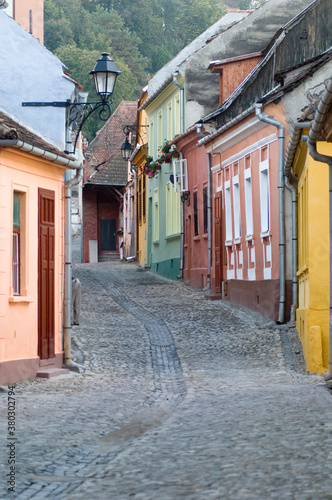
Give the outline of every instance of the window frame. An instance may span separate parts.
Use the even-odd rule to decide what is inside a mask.
[[[26,226],[28,218],[27,217],[27,205],[28,187],[12,184],[12,214],[11,221],[12,225],[11,240],[11,267],[9,301],[12,302],[24,300],[27,300],[27,239]],[[14,205],[15,193],[19,194],[19,211],[18,209],[19,224],[14,223],[15,214],[14,213]]]
[[[198,204],[198,193],[196,189],[193,193],[193,205],[194,225],[194,235],[195,237],[199,236],[199,223]]]
[[[203,186],[203,233],[206,234],[208,233],[208,188],[207,186]]]
[[[269,160],[267,159],[260,162],[259,167],[260,189],[260,204],[261,226],[261,237],[269,236],[270,226],[270,193],[269,170]]]

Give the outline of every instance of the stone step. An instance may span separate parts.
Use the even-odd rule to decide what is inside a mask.
[[[119,254],[117,253],[100,253],[98,256],[98,262],[106,262],[119,260]]]
[[[68,374],[70,373],[68,369],[58,368],[44,368],[46,369],[41,369],[36,373],[36,377],[43,378],[49,378],[62,375]]]

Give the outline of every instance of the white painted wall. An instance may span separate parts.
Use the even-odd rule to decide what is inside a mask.
[[[18,120],[27,127],[32,129],[48,141],[54,144],[61,150],[65,149],[65,128],[66,108],[47,107],[43,108],[23,107],[21,102],[28,101],[65,101],[71,98],[75,88],[75,84],[63,75],[63,66],[61,61],[57,58],[2,10],[0,11],[1,54],[0,59],[0,73],[1,77],[0,96],[0,109]]]

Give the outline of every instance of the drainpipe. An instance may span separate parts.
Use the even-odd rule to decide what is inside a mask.
[[[278,128],[279,130],[279,155],[278,178],[279,208],[279,245],[280,267],[279,296],[279,310],[277,323],[284,323],[285,309],[285,224],[284,220],[285,216],[284,197],[284,136],[285,134],[283,125],[279,122],[273,119],[263,116],[261,112],[262,104],[257,102],[254,106],[257,118],[262,121]]]
[[[207,219],[208,241],[207,268],[207,285],[206,289],[208,293],[211,289],[211,263],[212,249],[211,240],[212,242],[211,233],[211,215],[212,211],[211,194],[211,157],[210,153],[206,153],[207,177]],[[206,137],[201,131],[202,124],[197,124],[196,129],[197,133],[202,139]]]
[[[69,368],[77,365],[72,361],[71,348],[71,321],[72,299],[72,245],[71,222],[71,203],[72,187],[78,184],[82,180],[84,166],[82,164],[77,167],[75,177],[68,181],[65,185],[65,233],[65,272],[64,295],[64,336],[63,340],[64,358],[64,364]]]
[[[184,205],[184,201],[181,200],[181,211],[180,215],[181,225],[181,230],[180,253],[180,272],[177,278],[182,279],[183,278],[184,260],[184,236],[185,218]],[[176,86],[180,88],[180,133],[184,133],[185,129],[184,96],[184,86],[178,82],[177,77],[179,73],[177,70],[173,75],[173,81]],[[173,181],[176,182],[176,179]]]
[[[296,310],[298,306],[298,289],[297,266],[298,242],[297,206],[297,178],[292,174],[291,169],[298,146],[301,139],[302,129],[310,127],[310,122],[297,122],[293,124],[290,139],[287,148],[284,165],[284,176],[286,188],[291,191],[292,199],[292,301],[290,319],[291,323],[296,321]]]
[[[309,152],[313,159],[320,162],[327,163],[329,167],[329,228],[330,236],[329,234],[330,252],[330,310],[329,333],[329,367],[327,372],[323,375],[325,380],[328,381],[332,379],[332,311],[332,249],[332,171],[332,157],[320,154],[317,151],[317,140],[318,140],[327,116],[331,108],[332,102],[332,78],[327,83],[324,93],[317,107],[314,118],[309,131],[307,144],[308,146]]]

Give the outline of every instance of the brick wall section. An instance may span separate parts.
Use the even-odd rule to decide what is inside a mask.
[[[137,118],[137,101],[121,103],[103,127],[98,132],[95,138],[85,150],[86,160],[86,166],[84,174],[83,203],[83,262],[89,262],[89,240],[98,240],[98,252],[100,251],[99,230],[101,218],[110,219],[117,219],[116,228],[120,229],[120,208],[119,197],[115,198],[111,193],[110,186],[114,186],[119,193],[127,182],[127,164],[122,158],[120,149],[125,139],[123,129],[125,125],[133,125]],[[90,164],[98,165],[98,172],[91,169]],[[119,251],[117,238],[117,251]]]
[[[89,240],[98,240],[97,211],[97,191],[90,189],[84,189],[83,192],[83,262],[89,262]]]

